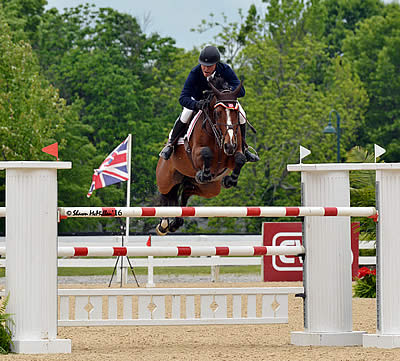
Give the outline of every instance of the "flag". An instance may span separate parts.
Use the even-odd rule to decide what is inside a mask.
[[[300,145],[300,163],[301,163],[303,158],[304,158],[310,154],[311,154],[311,151],[308,149]]]
[[[91,196],[94,190],[98,189],[114,184],[125,181],[129,180],[128,163],[128,144],[130,137],[128,136],[120,145],[113,150],[103,162],[98,169],[94,169],[94,174],[92,178],[92,183],[88,192],[87,197]]]
[[[151,247],[151,236],[150,234],[146,243],[146,246]]]
[[[377,158],[384,154],[386,151],[385,149],[376,144],[374,144],[375,161],[375,164],[377,159]]]
[[[42,147],[42,151],[46,153],[56,157],[58,161],[58,142],[57,142],[43,148]]]

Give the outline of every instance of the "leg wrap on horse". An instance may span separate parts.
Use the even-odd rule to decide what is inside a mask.
[[[207,147],[206,147],[201,150],[201,156],[203,160],[203,169],[198,171],[196,174],[195,178],[198,183],[203,184],[208,182],[211,181],[212,177],[211,171],[210,169],[213,156],[212,150]]]
[[[232,175],[225,176],[222,181],[222,186],[225,188],[230,188],[237,185],[240,172],[243,166],[246,162],[246,158],[243,154],[238,152],[235,156],[235,167],[231,174]]]

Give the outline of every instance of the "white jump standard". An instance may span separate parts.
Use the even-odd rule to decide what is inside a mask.
[[[7,250],[6,269],[6,294],[10,295],[7,312],[12,314],[12,318],[15,323],[13,327],[13,351],[19,353],[71,353],[71,340],[57,338],[57,169],[71,169],[71,162],[0,162],[0,169],[6,169],[6,246]]]

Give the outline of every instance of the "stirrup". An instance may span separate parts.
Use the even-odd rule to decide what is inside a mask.
[[[257,153],[253,147],[246,147],[244,151],[244,155],[246,156],[246,160],[249,162],[256,162],[260,160],[260,159]],[[255,154],[250,151],[249,148],[251,148],[255,153]]]
[[[168,143],[162,150],[159,154],[159,156],[166,160],[168,160],[171,156],[173,152],[174,148],[174,146],[170,143]]]

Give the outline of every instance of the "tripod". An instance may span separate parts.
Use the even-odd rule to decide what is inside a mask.
[[[126,257],[127,260],[131,271],[135,279],[137,286],[140,287],[140,286],[137,279],[132,265],[128,256],[117,256],[116,262],[112,273],[110,281],[108,287],[110,287],[117,268],[119,260],[121,259],[120,269],[121,273],[120,280],[120,287],[122,287],[123,283],[123,257]],[[124,238],[126,234],[126,228],[124,224],[121,224],[120,229],[121,227],[122,244],[122,248],[124,245]]]

